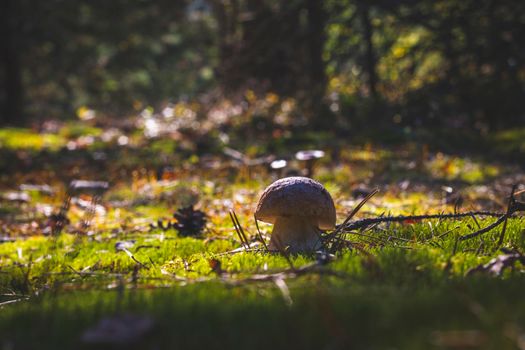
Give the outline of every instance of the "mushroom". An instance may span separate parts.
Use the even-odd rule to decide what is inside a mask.
[[[70,195],[78,195],[83,193],[92,195],[94,197],[100,197],[108,190],[109,186],[108,182],[102,181],[75,180],[70,182],[69,188],[68,192],[69,190]]]
[[[296,153],[295,158],[300,161],[304,161],[305,163],[305,174],[308,178],[313,176],[314,167],[317,160],[323,158],[325,154],[324,151],[320,150],[303,150]]]
[[[284,171],[288,164],[287,160],[283,159],[279,159],[272,161],[270,164],[270,169],[274,172],[276,172],[278,177],[282,177]]]
[[[288,247],[288,253],[312,252],[321,248],[320,230],[326,230],[335,228],[336,216],[334,203],[328,191],[318,182],[306,177],[288,177],[276,181],[266,188],[258,202],[255,214],[256,220],[260,220],[274,225],[270,242],[269,249],[283,251]]]

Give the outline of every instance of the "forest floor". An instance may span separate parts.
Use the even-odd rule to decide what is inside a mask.
[[[189,129],[168,130],[153,117],[109,127],[91,122],[49,123],[38,130],[0,128],[0,349],[105,348],[147,349],[174,348],[420,349],[425,348],[464,349],[470,348],[525,349],[525,255],[525,221],[518,210],[503,221],[513,186],[517,202],[524,201],[525,170],[521,167],[525,146],[522,129],[469,138],[459,133],[445,139],[434,132],[434,140],[422,135],[384,144],[371,135],[351,142],[325,134],[275,132],[252,135],[239,133],[237,138],[209,127],[203,134]],[[318,254],[286,256],[267,252],[259,238],[269,241],[272,226],[259,221],[260,235],[253,214],[260,192],[280,176],[305,174],[306,164],[294,158],[296,150],[322,148],[326,154],[314,165],[312,177],[322,183],[333,196],[340,225],[354,208],[375,188],[380,189],[350,221],[387,216],[493,211],[494,216],[475,214],[460,218],[406,219],[339,231],[343,244]],[[286,160],[286,168],[271,169],[272,160]],[[502,223],[493,229],[468,238],[498,220]],[[232,221],[233,212],[244,232],[244,238]],[[88,180],[72,186],[71,180]]]

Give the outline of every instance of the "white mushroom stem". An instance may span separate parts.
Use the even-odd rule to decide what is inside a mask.
[[[309,218],[298,216],[293,216],[291,217],[278,217],[275,222],[269,246],[270,250],[286,251],[290,253],[311,252],[321,248],[320,232],[315,221]],[[285,249],[289,246],[288,250]]]

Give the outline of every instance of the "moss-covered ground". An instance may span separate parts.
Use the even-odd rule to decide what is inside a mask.
[[[266,252],[260,243],[244,252],[228,212],[235,211],[250,243],[258,243],[253,211],[261,190],[284,173],[270,169],[267,163],[243,162],[225,154],[220,135],[206,146],[173,136],[146,138],[137,130],[127,133],[88,126],[67,124],[54,133],[39,133],[23,129],[0,129],[1,167],[0,194],[0,349],[112,348],[153,349],[231,348],[356,349],[405,349],[448,348],[525,349],[525,279],[521,253],[525,252],[525,222],[519,213],[510,218],[500,245],[502,226],[470,240],[458,239],[494,222],[497,218],[478,216],[456,219],[407,220],[344,233],[349,244],[331,256],[309,255],[286,256]],[[523,169],[511,160],[522,154],[523,143],[517,130],[487,137],[486,144],[494,143],[497,152],[487,157],[474,152],[457,155],[417,139],[385,146],[371,140],[358,144],[345,141],[298,139],[295,149],[284,143],[275,150],[267,143],[242,149],[250,161],[270,154],[288,160],[287,174],[304,172],[304,164],[291,158],[299,148],[317,146],[328,153],[314,168],[313,177],[324,184],[333,196],[340,224],[366,193],[376,187],[380,190],[353,218],[476,210],[504,211],[512,185],[524,183]],[[95,206],[89,193],[74,194],[63,230],[52,233],[58,211],[65,199],[68,181],[80,179],[109,181],[109,188]],[[191,204],[206,214],[207,222],[202,231],[193,235],[165,227],[176,210]],[[259,222],[263,238],[268,242],[272,226]],[[498,257],[506,269],[490,262]],[[141,331],[134,328],[139,323],[146,324]],[[98,339],[87,336],[98,331]]]

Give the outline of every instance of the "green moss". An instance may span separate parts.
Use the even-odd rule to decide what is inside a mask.
[[[317,261],[314,255],[281,256],[260,251],[231,252],[241,246],[228,214],[234,208],[249,238],[255,237],[253,209],[261,190],[272,180],[263,167],[250,169],[251,175],[242,174],[246,169],[234,169],[225,177],[212,170],[200,170],[198,155],[174,170],[170,181],[159,181],[154,177],[156,165],[177,164],[176,141],[150,139],[143,148],[107,148],[109,162],[104,163],[112,177],[112,186],[101,202],[106,214],[95,215],[90,234],[75,234],[86,211],[73,202],[69,215],[72,222],[58,238],[41,235],[42,226],[31,226],[32,221],[43,216],[40,204],[51,202],[58,206],[61,198],[32,193],[28,204],[1,202],[0,220],[8,220],[13,215],[26,215],[15,225],[1,221],[0,236],[9,235],[20,239],[14,242],[0,243],[0,303],[27,296],[29,300],[0,306],[0,348],[79,348],[81,333],[103,317],[123,313],[147,315],[156,321],[153,332],[131,348],[149,349],[174,347],[195,348],[320,348],[416,349],[438,347],[448,331],[476,330],[482,348],[515,349],[525,317],[523,266],[518,263],[498,277],[482,273],[471,276],[468,271],[501,255],[497,242],[501,231],[497,229],[471,240],[458,241],[458,237],[475,231],[478,225],[471,218],[398,223],[347,233],[346,238],[353,244],[335,255],[334,260],[324,267],[338,275],[312,273],[299,276],[287,275],[285,281],[290,296],[269,277],[266,282],[253,281],[255,276],[299,269]],[[357,215],[406,214],[453,210],[450,205],[444,205],[440,185],[434,190],[402,190],[395,183],[409,179],[415,183],[450,181],[469,184],[459,189],[468,195],[475,186],[514,169],[472,158],[433,152],[417,164],[418,147],[414,142],[401,152],[388,150],[372,145],[343,148],[340,155],[341,164],[335,167],[326,159],[318,163],[314,177],[324,183],[335,199],[340,222],[359,200],[352,192],[359,184],[385,184],[380,192]],[[16,150],[59,149],[68,137],[99,134],[99,130],[71,125],[57,135],[40,135],[25,129],[0,129],[0,146],[17,162]],[[172,216],[175,209],[193,201],[208,215],[208,223],[202,237],[180,237],[175,230],[150,229],[149,224]],[[509,220],[502,247],[525,251],[524,218],[516,217]],[[84,163],[67,163],[79,160],[80,154],[64,152],[63,164],[50,157],[47,167],[62,175],[62,164],[88,171]],[[327,135],[306,134],[301,142],[313,146],[319,143],[330,144]],[[518,142],[520,133],[501,134],[501,142]],[[263,146],[245,149],[253,156],[261,154]],[[494,217],[477,220],[482,227],[494,223]],[[263,234],[268,237],[272,226],[260,223]],[[117,242],[128,242],[127,251],[117,249]],[[156,157],[159,152],[168,155],[169,162]],[[136,133],[134,145],[144,141]],[[103,150],[107,145],[100,143],[96,147]]]

